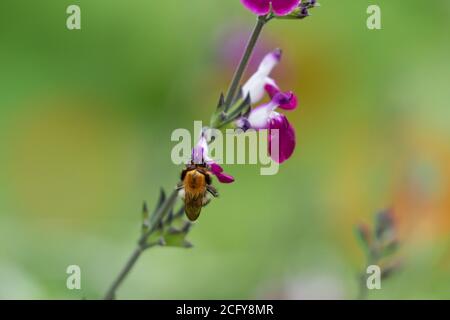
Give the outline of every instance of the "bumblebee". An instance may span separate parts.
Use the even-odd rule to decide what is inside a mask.
[[[186,166],[186,167],[181,174],[181,181],[178,185],[178,189],[184,199],[185,211],[186,215],[190,221],[196,221],[200,214],[202,207],[207,205],[211,200],[210,195],[214,197],[218,197],[218,192],[212,185],[211,174],[206,164],[193,164],[193,163]]]

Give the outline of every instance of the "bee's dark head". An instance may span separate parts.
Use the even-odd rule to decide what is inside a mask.
[[[207,167],[207,163],[206,163],[203,158],[202,161],[198,163],[193,160],[191,160],[190,165],[187,166],[189,167],[200,167],[205,168]]]

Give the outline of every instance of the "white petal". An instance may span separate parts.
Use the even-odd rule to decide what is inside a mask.
[[[271,102],[267,104],[263,105],[256,108],[252,110],[248,118],[251,128],[258,129],[266,129],[268,126],[268,121],[272,112],[273,107]]]
[[[264,75],[257,72],[252,76],[242,88],[244,98],[248,96],[246,95],[250,95],[251,103],[253,104],[258,102],[263,98],[265,93],[264,89],[265,85],[267,82],[267,77]]]
[[[244,84],[243,89],[243,97],[250,95],[251,101],[252,104],[256,103],[261,100],[264,96],[265,92],[264,88],[266,84],[276,85],[273,80],[269,76],[274,67],[277,65],[280,60],[281,56],[281,51],[275,50],[266,55],[262,61],[256,73]]]
[[[265,56],[261,63],[259,67],[258,72],[265,75],[267,77],[271,73],[273,69],[279,62],[281,58],[281,51],[277,49],[271,52]]]

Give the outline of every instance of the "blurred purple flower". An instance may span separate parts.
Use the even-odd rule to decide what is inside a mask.
[[[239,62],[242,57],[242,53],[245,49],[248,42],[248,25],[245,21],[235,20],[227,23],[217,35],[216,39],[216,54],[218,59],[217,65],[224,69],[220,71],[220,74],[232,76],[232,71]],[[258,43],[255,47],[248,65],[247,68],[253,70],[257,68],[260,62],[269,50],[270,51],[274,46],[275,40],[271,39],[270,35],[266,35],[266,37],[258,39]]]
[[[268,14],[271,10],[277,15],[282,16],[286,15],[290,13],[300,4],[301,0],[241,0],[242,4],[247,8],[254,13],[258,15],[264,15]]]

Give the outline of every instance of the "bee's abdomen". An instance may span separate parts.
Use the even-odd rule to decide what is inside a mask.
[[[185,195],[185,210],[186,214],[191,221],[195,221],[199,217],[203,204],[203,200],[205,196],[206,192],[206,180],[205,175],[195,170],[186,173],[184,181],[183,180]]]
[[[185,200],[185,212],[187,216],[190,221],[194,221],[197,220],[200,214],[202,206],[202,199],[198,198],[197,199],[189,201]]]

